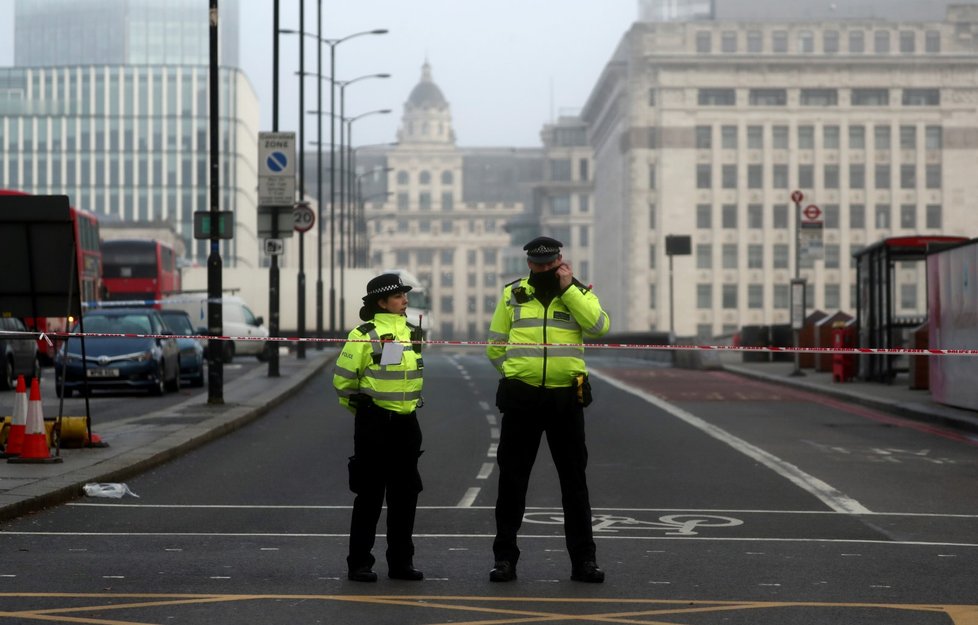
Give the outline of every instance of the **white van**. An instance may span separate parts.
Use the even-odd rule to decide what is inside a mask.
[[[222,360],[227,363],[231,362],[235,355],[255,355],[259,361],[266,361],[273,343],[266,341],[269,336],[268,328],[263,325],[263,317],[255,315],[244,301],[238,296],[225,296],[221,298],[222,308],[222,324],[224,336],[251,338],[218,342],[221,346]],[[165,309],[186,310],[199,334],[207,334],[207,316],[208,302],[206,293],[187,293],[172,296],[171,301],[164,305]]]

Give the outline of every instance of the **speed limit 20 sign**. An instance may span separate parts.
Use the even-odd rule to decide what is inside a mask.
[[[312,229],[315,223],[315,213],[308,203],[303,202],[295,205],[292,212],[293,220],[294,230],[301,233],[307,232]]]

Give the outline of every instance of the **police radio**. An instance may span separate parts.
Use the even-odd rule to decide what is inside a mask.
[[[412,347],[415,352],[420,354],[422,352],[423,332],[421,324],[423,315],[419,315],[419,324],[411,328],[410,337],[412,343]]]

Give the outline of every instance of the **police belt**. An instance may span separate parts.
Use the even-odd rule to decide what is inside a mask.
[[[356,395],[356,401],[357,411],[362,410],[376,416],[383,416],[391,420],[398,418],[410,417],[416,414],[416,410],[408,413],[402,413],[386,409],[379,406],[375,403],[371,397],[362,393]]]

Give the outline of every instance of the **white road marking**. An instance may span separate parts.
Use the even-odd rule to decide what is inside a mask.
[[[494,467],[494,463],[484,463],[476,477],[476,479],[484,480],[488,478],[491,474]]]
[[[870,512],[866,507],[823,481],[803,471],[798,467],[779,458],[682,409],[648,393],[631,387],[599,371],[593,371],[596,377],[621,390],[632,394],[642,399],[731,447],[765,466],[819,499],[835,511],[862,514]]]
[[[471,507],[479,493],[481,489],[478,487],[470,487],[455,508],[464,508]]]
[[[488,402],[484,401],[479,401],[479,406],[481,410],[485,411],[489,411],[490,409]]]
[[[497,455],[498,443],[491,443],[487,452],[487,456],[494,459]]]
[[[490,426],[496,426],[498,422],[497,421],[497,416],[493,413],[487,413],[486,416],[487,421]]]
[[[492,427],[490,430],[490,435],[491,439],[496,440],[500,439],[500,428],[498,427]]]

